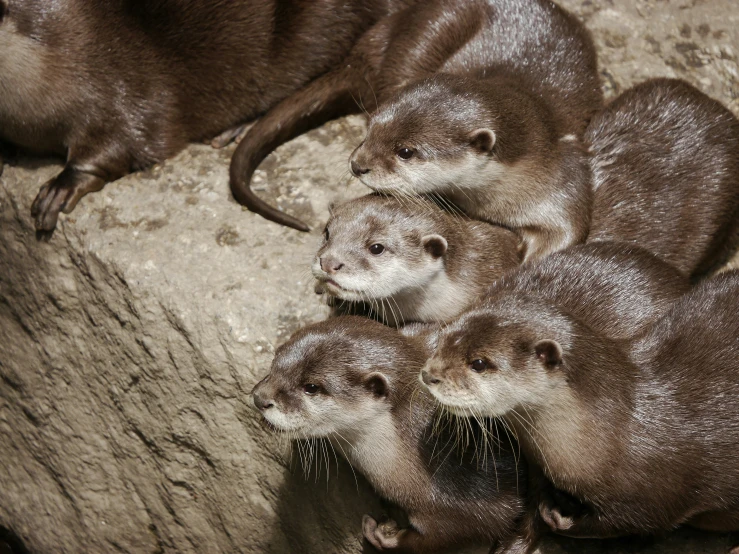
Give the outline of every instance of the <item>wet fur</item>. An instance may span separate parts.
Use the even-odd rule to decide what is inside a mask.
[[[684,81],[669,79],[654,79],[638,85],[626,91],[593,118],[584,136],[590,147],[595,194],[589,240],[619,240],[634,243],[651,251],[695,279],[722,264],[739,246],[739,122],[729,110]]]
[[[570,245],[585,241],[589,227],[591,207],[591,179],[586,150],[578,140],[571,140],[579,122],[565,120],[549,100],[522,78],[493,71],[494,76],[482,79],[471,76],[438,75],[403,91],[396,99],[381,108],[370,120],[367,137],[352,155],[352,161],[362,169],[359,179],[371,188],[384,192],[403,194],[435,193],[443,196],[473,218],[507,226],[520,234],[525,242],[525,259],[533,259]],[[492,144],[476,145],[479,130],[493,133]],[[410,160],[403,160],[395,154],[400,145],[415,152]]]
[[[584,502],[589,509],[560,530],[566,535],[599,537],[656,533],[687,523],[706,529],[727,531],[739,529],[739,469],[735,457],[739,442],[739,423],[735,403],[727,400],[739,394],[735,355],[739,345],[739,272],[733,271],[705,281],[679,299],[639,336],[615,341],[563,307],[525,293],[500,295],[478,310],[464,315],[440,336],[440,346],[428,367],[454,398],[466,393],[472,406],[506,381],[511,390],[505,405],[485,400],[490,414],[504,417],[516,430],[529,462],[535,462],[553,484]],[[499,363],[499,370],[476,376],[465,366],[464,356],[485,356]],[[559,345],[559,362],[550,365],[537,350],[542,343]]]
[[[512,108],[527,110],[541,98],[550,110],[544,117],[558,137],[581,136],[589,119],[602,103],[594,47],[586,30],[575,18],[551,2],[544,0],[435,0],[419,4],[381,20],[361,38],[344,64],[278,105],[251,129],[238,148],[231,169],[231,188],[238,201],[271,220],[302,230],[307,230],[305,224],[274,209],[259,199],[249,188],[251,176],[265,156],[280,144],[312,127],[338,116],[363,111],[372,112],[379,105],[389,105],[397,93],[437,74],[465,75],[472,79],[494,79],[500,75],[527,90],[526,94],[517,96]],[[521,137],[510,135],[502,143],[512,150],[526,143]],[[440,121],[428,120],[426,126],[438,125]],[[391,157],[398,145],[390,143]],[[564,164],[569,171],[579,164]],[[463,110],[456,113],[463,120],[466,114]],[[514,125],[516,116],[511,116],[509,123]],[[444,117],[455,116],[455,110]]]
[[[593,329],[615,339],[631,338],[645,330],[668,310],[677,299],[690,290],[690,283],[686,276],[650,252],[636,245],[614,242],[594,242],[584,245],[576,245],[555,253],[541,260],[526,264],[502,277],[487,292],[488,298],[511,293],[536,295],[565,308],[588,323]]]
[[[369,195],[346,203],[332,209],[332,215],[326,227],[328,238],[318,251],[312,268],[321,292],[326,293],[339,313],[358,309],[393,325],[400,325],[416,321],[437,323],[447,321],[458,315],[498,278],[520,264],[519,240],[510,230],[445,212],[426,198],[409,199]],[[447,243],[442,252],[424,247],[423,240],[428,237],[440,237]],[[373,256],[367,248],[376,243],[382,243],[386,249],[380,256]],[[325,284],[329,278],[351,292]]]
[[[484,466],[470,445],[460,449],[449,432],[440,427],[441,435],[434,437],[431,432],[437,418],[435,403],[417,388],[416,375],[426,359],[425,329],[417,329],[406,336],[377,322],[357,317],[337,317],[301,330],[277,351],[270,374],[253,390],[261,403],[266,397],[275,402],[278,410],[294,414],[295,419],[310,418],[304,434],[321,433],[327,428],[310,414],[302,387],[305,382],[319,383],[340,407],[333,415],[325,414],[335,432],[325,434],[355,468],[364,474],[380,494],[405,510],[412,527],[395,532],[392,525],[378,525],[374,518],[365,517],[364,530],[372,542],[396,552],[432,552],[466,543],[494,542],[512,533],[514,521],[520,512],[524,484],[523,464],[517,461],[508,436],[499,435],[500,445],[492,447]],[[367,387],[368,378],[380,373],[388,385],[378,394],[379,387]],[[272,407],[262,411],[269,421],[274,421]]]
[[[7,0],[0,25],[0,139],[34,150],[67,154],[67,163],[62,174],[43,187],[33,207],[37,230],[53,230],[59,211],[69,212],[85,193],[100,189],[109,181],[172,156],[189,142],[209,139],[230,127],[253,119],[343,59],[362,32],[380,17],[403,3],[378,0],[349,3],[335,0],[278,2],[274,0],[189,2],[181,0],[65,0],[49,4],[40,0]]]

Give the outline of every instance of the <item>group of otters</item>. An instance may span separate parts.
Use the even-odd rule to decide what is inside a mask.
[[[579,21],[549,0],[157,0],[0,0],[0,140],[21,148],[67,154],[63,172],[42,187],[31,209],[38,232],[52,232],[61,212],[70,213],[81,197],[128,173],[166,159],[192,141],[210,139],[219,147],[240,138],[230,169],[233,197],[264,217],[304,231],[308,227],[255,197],[248,184],[259,163],[278,145],[334,117],[365,110],[369,117],[367,136],[350,157],[351,172],[376,193],[333,208],[312,272],[339,315],[301,330],[277,351],[270,374],[253,390],[253,402],[271,427],[292,437],[328,439],[387,499],[407,512],[408,526],[364,516],[363,535],[378,550],[423,553],[468,543],[490,542],[494,553],[530,552],[546,530],[579,538],[661,533],[683,524],[716,531],[739,530],[739,271],[705,277],[732,254],[739,236],[739,122],[727,109],[681,80],[655,79],[635,86],[604,107],[592,39]],[[467,439],[453,436],[463,424]],[[242,125],[261,115],[249,130]]]

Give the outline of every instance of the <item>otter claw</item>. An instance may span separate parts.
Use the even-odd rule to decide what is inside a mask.
[[[31,214],[35,219],[35,226],[38,231],[52,231],[56,226],[59,214],[65,206],[69,191],[62,187],[55,186],[55,179],[42,186],[32,205]]]
[[[68,166],[59,175],[42,186],[31,208],[31,214],[35,219],[36,230],[47,232],[55,230],[60,212],[70,213],[84,195],[101,190],[105,184],[104,180],[90,173],[82,172]]]

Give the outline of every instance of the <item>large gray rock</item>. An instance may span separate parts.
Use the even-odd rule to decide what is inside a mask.
[[[230,198],[226,177],[231,150],[219,151],[196,145],[162,165],[121,180],[84,199],[71,216],[64,217],[50,242],[36,241],[29,210],[37,189],[61,167],[51,160],[23,159],[0,176],[0,525],[13,529],[33,552],[148,552],[351,553],[361,551],[361,513],[379,510],[379,503],[365,482],[331,452],[317,452],[323,469],[304,478],[299,457],[263,429],[248,405],[250,388],[268,369],[274,349],[302,324],[320,319],[327,313],[313,293],[309,267],[330,202],[366,192],[349,178],[346,158],[363,134],[362,118],[352,117],[329,124],[282,147],[263,164],[254,182],[267,198],[309,222],[315,230],[308,235],[281,228],[243,210]],[[585,0],[562,2],[583,17],[593,32],[600,51],[605,86],[609,95],[650,76],[682,76],[739,114],[739,13],[733,0]],[[727,536],[682,532],[656,543],[613,542],[600,547],[588,541],[549,541],[541,552],[725,552]]]

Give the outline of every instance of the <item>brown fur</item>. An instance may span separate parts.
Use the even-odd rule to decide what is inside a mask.
[[[690,290],[690,283],[685,275],[647,250],[630,244],[611,242],[593,242],[585,245],[576,245],[550,255],[543,259],[526,264],[502,277],[487,292],[488,298],[511,293],[536,295],[567,309],[575,316],[587,321],[590,327],[614,339],[627,339],[641,333],[665,313],[677,299]]]
[[[442,332],[438,348],[425,370],[448,400],[468,391],[487,407],[474,409],[478,413],[501,416],[516,429],[524,451],[553,484],[584,502],[588,509],[575,517],[564,517],[557,506],[543,501],[541,508],[546,521],[565,535],[603,537],[661,532],[686,523],[713,530],[736,530],[739,520],[739,466],[735,463],[739,441],[739,415],[732,399],[739,394],[735,355],[739,346],[739,272],[735,271],[707,280],[678,300],[658,320],[637,337],[617,342],[567,309],[536,296],[517,293],[497,296],[482,308],[467,313]],[[486,359],[489,367],[479,374],[469,370],[470,359]],[[496,398],[485,395],[510,386],[510,394]]]
[[[416,376],[427,356],[423,329],[415,328],[406,336],[377,322],[358,317],[338,317],[304,328],[278,349],[270,373],[253,391],[255,403],[269,421],[271,409],[289,413],[310,413],[310,403],[335,403],[335,411],[321,417],[331,419],[336,428],[324,428],[320,418],[306,421],[306,430],[295,434],[303,437],[320,436],[328,438],[371,483],[381,495],[406,510],[411,526],[399,531],[392,521],[379,525],[374,518],[365,515],[364,534],[377,548],[396,552],[425,553],[469,543],[494,542],[510,534],[522,505],[518,487],[525,481],[507,435],[499,435],[500,447],[496,446],[487,460],[476,459],[469,448],[457,449],[446,434],[430,439],[436,411],[428,396],[417,390]],[[303,391],[305,383],[316,384],[323,399],[308,398]]]
[[[340,313],[359,309],[363,314],[367,312],[392,325],[404,324],[412,321],[441,322],[457,316],[498,278],[520,264],[519,242],[515,234],[503,228],[447,213],[428,200],[421,198],[411,201],[399,198],[370,195],[334,207],[324,233],[324,242],[318,251],[313,266],[314,275],[318,280],[317,290],[329,294]],[[373,255],[369,248],[380,243],[385,249],[380,255]],[[348,293],[338,287],[343,284],[354,292]]]
[[[472,79],[502,77],[527,91],[505,106],[525,111],[506,117],[501,109],[497,110],[512,132],[497,146],[496,155],[514,156],[526,141],[512,131],[517,128],[525,132],[529,121],[520,119],[532,112],[542,116],[542,125],[548,126],[546,133],[581,135],[590,117],[602,104],[595,53],[589,35],[576,19],[551,2],[544,0],[435,0],[419,4],[381,20],[361,38],[345,63],[274,108],[249,131],[236,153],[231,168],[231,187],[236,199],[267,218],[301,230],[308,229],[303,223],[268,206],[249,189],[249,181],[258,164],[278,145],[303,132],[332,118],[366,109],[371,111],[381,104],[393,106],[392,100],[405,86],[412,92],[415,84],[439,74],[465,75]],[[453,106],[452,112],[443,114],[448,118],[456,117],[468,124],[472,123],[464,109],[458,110]],[[564,171],[579,170],[578,162],[554,164]],[[424,121],[427,128],[439,124],[438,119]],[[399,145],[391,144],[391,157]],[[540,110],[540,101],[549,109]]]
[[[551,99],[544,97],[522,77],[501,74],[483,79],[467,76],[436,76],[404,91],[392,102],[384,106],[371,118],[367,138],[351,157],[355,173],[367,186],[384,192],[438,194],[460,208],[471,217],[511,228],[523,237],[526,259],[533,259],[586,239],[591,209],[591,179],[586,152],[578,140],[583,120],[566,120]],[[414,154],[406,161],[398,154],[400,147],[410,149]]]
[[[648,249],[693,278],[699,277],[722,264],[739,244],[739,122],[729,110],[682,80],[656,79],[638,85],[626,91],[592,119],[584,138],[590,145],[594,182],[594,207],[589,240],[618,240],[630,242]]]
[[[0,138],[33,150],[65,153],[68,161],[62,173],[42,188],[32,208],[38,230],[49,231],[55,227],[59,211],[70,212],[81,197],[126,174],[172,156],[189,142],[210,138],[232,126],[254,118],[340,62],[363,31],[380,18],[408,2],[387,0],[354,1],[324,0],[189,1],[177,0],[66,0],[50,4],[41,0],[6,0],[0,21]]]

